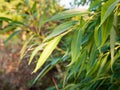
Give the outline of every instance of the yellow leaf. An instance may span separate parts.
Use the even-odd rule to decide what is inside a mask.
[[[56,47],[59,42],[60,41],[62,36],[57,36],[59,37],[56,37],[52,40],[50,42],[49,41],[47,45],[40,56],[40,58],[39,58],[36,66],[33,72],[34,74],[40,67],[41,69],[41,67],[45,62],[51,54]]]

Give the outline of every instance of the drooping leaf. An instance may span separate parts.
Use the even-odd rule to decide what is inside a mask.
[[[8,21],[6,22],[11,21],[12,21],[12,19],[5,17],[0,17],[0,21]]]
[[[82,11],[78,9],[74,9],[65,11],[62,12],[57,14],[50,18],[51,19],[46,20],[46,22],[54,20],[66,19],[67,18],[73,17],[79,15],[85,15],[89,13],[90,13],[90,12],[86,10]]]
[[[96,58],[97,54],[97,50],[95,45],[94,43],[89,53],[90,54],[89,59],[87,65],[87,75],[89,73],[90,74],[92,69],[95,69],[93,67],[98,64],[96,63],[97,59]],[[96,67],[97,69],[97,66]]]
[[[36,47],[33,51],[30,57],[30,59],[28,64],[29,66],[32,61],[34,57],[37,53],[39,51],[43,49],[43,48],[46,44],[47,43],[43,44],[42,44]]]
[[[77,24],[77,21],[69,21],[64,23],[63,23],[56,27],[50,35],[48,35],[44,41],[48,40],[64,32],[72,27],[73,27],[73,25]]]
[[[105,66],[107,62],[107,60],[109,53],[105,53],[107,54],[101,59],[101,63],[97,74],[98,77],[104,70]]]
[[[94,44],[93,46],[90,53],[89,63],[90,67],[88,68],[92,67],[92,66],[95,62],[97,53],[96,46]]]
[[[77,69],[79,69],[79,71],[77,75],[78,78],[80,74],[81,74],[85,67],[85,60],[87,56],[86,53],[87,55],[86,51],[85,49],[78,59],[77,64],[76,62],[77,66]],[[81,67],[78,67],[79,66]]]
[[[113,19],[114,15],[112,13],[106,20],[102,26],[102,41],[101,46],[103,46],[108,37],[110,33],[110,31],[113,26]]]
[[[100,26],[103,24],[108,17],[108,15],[109,17],[111,13],[112,13],[116,6],[120,1],[120,0],[115,0],[117,1],[113,0],[109,0],[102,6],[101,17],[101,22]]]
[[[51,54],[56,47],[60,40],[61,40],[62,36],[58,36],[56,37],[52,40],[50,42],[49,41],[47,45],[41,54],[39,59],[38,60],[37,64],[33,72],[34,73],[44,64],[47,59]]]
[[[9,41],[15,36],[21,32],[23,30],[18,30],[14,32],[5,40],[4,44],[5,42],[5,44],[8,43],[8,41]]]
[[[97,45],[98,49],[101,44],[101,40],[102,42],[101,37],[101,30],[97,28],[99,27],[97,25],[94,31],[94,36],[96,47]]]
[[[110,45],[111,57],[111,69],[114,69],[112,68],[114,61],[114,50],[115,44],[116,38],[115,40],[116,36],[116,33],[113,27],[112,28],[110,32]]]
[[[41,78],[45,71],[46,73],[50,68],[51,70],[50,64],[49,64],[43,69],[42,70],[37,76],[32,83],[33,86],[37,81],[40,77]]]
[[[41,28],[45,22],[46,16],[44,15],[42,15],[39,20],[39,23],[38,24],[39,26],[38,29],[40,33]]]
[[[24,56],[24,54],[26,50],[28,43],[33,39],[34,35],[32,36],[26,41],[22,47],[22,48],[20,52],[20,59],[19,63],[20,63]]]
[[[12,26],[14,25],[9,25],[7,26],[1,30],[0,29],[0,34],[3,34],[9,31],[13,31],[14,29],[15,27],[16,29],[16,25]]]
[[[71,56],[72,58],[71,62],[68,66],[73,64],[78,58],[80,54],[80,50],[82,38],[82,30],[76,30],[73,36],[71,46]]]
[[[42,70],[37,76],[34,80],[32,84],[34,85],[36,83],[38,79],[40,79],[45,76],[45,74],[51,70],[54,66],[55,66],[56,62],[57,64],[60,59],[58,58],[56,59],[55,59],[50,63],[43,69]]]

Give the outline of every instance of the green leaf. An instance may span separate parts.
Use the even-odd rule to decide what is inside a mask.
[[[11,21],[13,20],[5,17],[0,17],[0,21],[8,21],[6,22]]]
[[[51,70],[54,66],[55,66],[56,62],[57,64],[60,59],[58,58],[56,59],[55,59],[50,63],[46,66],[44,66],[46,67],[42,69],[42,70],[37,76],[34,80],[32,84],[33,86],[37,81],[39,79],[40,79],[45,76],[45,74]]]
[[[97,25],[94,31],[94,37],[96,46],[99,48],[100,45],[102,40],[101,39],[101,30],[97,28],[99,27]]]
[[[78,58],[80,54],[80,50],[82,38],[82,30],[76,30],[73,36],[71,46],[71,56],[72,58],[71,62],[68,66],[73,64]]]
[[[91,48],[89,53],[90,55],[89,59],[86,66],[87,68],[86,67],[87,71],[87,75],[92,75],[94,72],[95,74],[95,72],[99,65],[99,62],[96,61],[99,60],[95,57],[97,57],[97,49],[95,44],[93,44]]]
[[[71,10],[64,11],[62,12],[57,14],[50,18],[51,19],[46,20],[46,22],[54,20],[66,19],[67,18],[73,17],[79,15],[85,15],[91,13],[88,11],[84,11],[86,10],[82,11],[78,10],[80,9],[73,9]]]
[[[37,53],[39,51],[43,49],[43,47],[47,44],[45,43],[46,44],[41,44],[34,49],[30,57],[30,59],[28,64],[29,66],[32,61],[34,57]]]
[[[36,7],[36,3],[35,1],[31,9],[32,13],[35,13],[36,9],[37,11]]]
[[[38,25],[39,25],[38,29],[40,33],[41,28],[44,24],[45,23],[46,15],[43,14],[40,18],[39,21]]]
[[[63,23],[56,27],[50,35],[48,35],[44,41],[46,41],[64,32],[72,27],[73,27],[73,25],[77,24],[77,21],[69,21],[64,23]]]
[[[38,60],[37,64],[33,72],[34,74],[40,67],[41,69],[41,67],[45,62],[47,59],[51,54],[56,47],[60,40],[61,40],[62,36],[57,36],[59,37],[56,37],[52,40],[50,42],[49,41],[47,45],[41,54],[39,59]]]
[[[96,0],[92,2],[91,1],[90,8],[88,9],[92,10],[96,10],[101,4],[101,0]]]
[[[43,69],[42,70],[37,76],[32,83],[33,86],[37,81],[40,77],[41,78],[44,73],[45,72],[49,71],[50,68],[51,70],[50,64],[49,64]]]
[[[116,39],[115,41],[116,35],[116,33],[113,27],[112,28],[110,34],[110,45],[111,57],[111,70],[114,62],[114,51],[115,43]]]
[[[5,40],[4,44],[5,42],[5,44],[8,43],[9,39],[10,40],[15,36],[21,32],[23,30],[18,30],[14,32]]]
[[[7,32],[12,31],[16,28],[16,25],[13,26],[9,25],[7,26],[2,30],[0,30],[0,34],[3,34]]]
[[[105,53],[107,54],[101,59],[101,63],[98,71],[97,76],[101,76],[99,75],[104,71],[106,63],[107,63],[107,60],[109,53]]]
[[[111,28],[113,27],[113,23],[114,15],[112,13],[106,20],[102,26],[102,41],[101,46],[103,46],[108,37],[110,33]]]
[[[108,17],[109,15],[110,17],[110,15],[113,11],[116,6],[120,1],[120,0],[115,0],[117,1],[113,0],[109,0],[102,6],[101,17],[101,22],[100,26],[103,24]]]
[[[85,62],[87,55],[87,53],[85,49],[78,59],[77,63],[74,64],[78,64],[76,65],[81,67],[76,67],[80,70],[79,71],[77,75],[78,78],[80,74],[81,76],[81,74],[85,67]]]

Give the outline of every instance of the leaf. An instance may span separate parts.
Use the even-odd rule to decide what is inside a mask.
[[[106,63],[107,63],[107,60],[109,53],[105,53],[107,54],[101,59],[101,63],[98,71],[97,76],[101,76],[99,75],[104,71]],[[104,74],[105,74],[105,73],[104,72]]]
[[[63,23],[56,27],[50,35],[48,35],[44,41],[46,41],[64,32],[69,29],[74,25],[77,24],[77,21],[70,21]]]
[[[111,70],[114,62],[114,51],[115,43],[116,39],[115,41],[116,34],[114,28],[112,27],[110,34],[110,45],[111,57]]]
[[[35,13],[36,9],[37,10],[36,6],[36,2],[35,1],[31,9],[32,13]]]
[[[97,62],[97,57],[96,59],[97,55],[97,49],[95,44],[93,44],[89,52],[90,55],[86,66],[87,68],[86,67],[87,71],[87,75],[91,75],[95,72],[99,65],[99,62]]]
[[[54,66],[55,66],[56,62],[57,64],[60,59],[58,58],[56,59],[55,59],[50,63],[46,66],[44,66],[46,67],[42,69],[42,70],[37,76],[34,80],[32,84],[33,85],[38,81],[36,80],[43,78],[41,77],[45,76],[45,74],[51,70]]]
[[[103,46],[108,37],[110,33],[111,27],[112,29],[114,16],[112,13],[106,20],[102,26],[102,41],[101,46]]]
[[[19,63],[20,63],[24,56],[24,54],[26,50],[28,43],[33,39],[34,35],[32,36],[26,41],[22,47],[22,48],[20,52],[20,59]]]
[[[96,0],[90,4],[90,8],[89,9],[93,11],[94,10],[99,9],[97,8],[101,5],[101,1],[100,0]]]
[[[72,65],[78,58],[80,54],[80,50],[82,38],[82,30],[76,30],[73,36],[71,46],[71,56],[72,58],[71,62],[68,66]]]
[[[43,49],[43,47],[47,44],[45,43],[46,44],[41,44],[34,49],[30,57],[30,59],[28,65],[31,65],[29,64],[33,61],[32,60],[37,53],[39,51]]]
[[[89,51],[90,55],[90,56],[88,64],[88,69],[89,69],[94,65],[96,61],[97,51],[95,44],[93,44],[93,46],[90,52]]]
[[[33,72],[34,74],[40,67],[41,69],[41,67],[45,62],[47,59],[51,54],[56,47],[60,40],[61,40],[62,36],[57,36],[59,37],[56,37],[47,44],[47,45],[41,54],[39,59],[38,60],[37,64]]]
[[[0,30],[0,34],[3,34],[7,32],[15,29],[16,27],[16,25],[13,26],[9,25],[7,26],[2,30]]]
[[[73,17],[79,15],[83,15],[91,13],[88,11],[84,11],[86,10],[82,11],[78,10],[80,9],[73,9],[71,10],[64,11],[62,12],[57,14],[50,18],[51,19],[46,20],[46,22],[54,20],[66,19],[67,18]]]
[[[44,73],[45,72],[49,71],[49,69],[53,68],[49,66],[51,65],[49,64],[43,69],[42,70],[37,76],[32,83],[33,86],[37,81],[40,77],[41,78]]]
[[[9,22],[7,21],[11,21],[13,20],[5,17],[0,17],[0,21],[2,21],[3,20]]]
[[[79,65],[82,65],[78,68],[79,70],[78,74],[77,75],[78,78],[80,74],[81,74],[85,67],[85,61],[87,56],[86,54],[87,54],[86,50],[83,51],[83,53],[80,55],[80,57],[79,57],[77,62],[79,63],[76,63],[78,67]],[[79,61],[79,62],[78,62]]]
[[[8,41],[12,39],[15,35],[19,34],[22,30],[18,30],[14,32],[5,40],[4,44],[5,42],[5,44],[8,43]]]
[[[99,27],[103,24],[108,17],[109,15],[110,17],[110,15],[113,11],[116,6],[120,1],[120,0],[115,0],[117,1],[113,0],[109,0],[102,6],[101,17],[101,23]]]
[[[99,27],[97,25],[94,31],[94,36],[96,47],[97,45],[98,49],[101,43],[101,30],[97,28]]]
[[[25,24],[23,22],[17,21],[12,21],[12,22],[8,24],[10,25],[19,25],[23,26]]]
[[[44,24],[45,23],[46,15],[43,14],[40,18],[38,24],[39,26],[38,29],[40,33],[41,28]]]

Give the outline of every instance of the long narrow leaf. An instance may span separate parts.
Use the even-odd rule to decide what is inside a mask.
[[[58,20],[68,18],[79,15],[83,15],[91,13],[90,12],[86,10],[82,11],[78,9],[74,9],[70,10],[64,11],[55,15],[46,21],[47,22],[53,20]]]
[[[20,63],[24,56],[24,54],[26,50],[28,43],[33,39],[34,35],[30,37],[24,44],[20,52],[20,59],[19,63]]]
[[[115,15],[111,14],[106,20],[102,26],[102,41],[101,46],[103,46],[103,45],[107,39],[110,33],[110,31],[113,26],[113,16]]]
[[[97,28],[99,27],[97,25],[94,31],[94,36],[96,47],[97,45],[98,49],[101,43],[101,30]]]
[[[100,27],[108,17],[113,11],[116,6],[120,1],[120,0],[115,0],[117,1],[113,0],[109,0],[103,5],[102,10],[101,18],[101,22]]]
[[[5,40],[4,44],[5,42],[5,44],[15,36],[21,32],[23,30],[18,30],[14,32]]]
[[[47,59],[51,54],[56,47],[60,40],[61,40],[62,36],[59,36],[55,38],[49,42],[45,48],[40,56],[40,58],[39,58],[36,66],[33,72],[34,73],[44,64]]]
[[[71,45],[71,53],[72,59],[70,64],[69,65],[73,64],[78,58],[78,57],[80,54],[80,50],[82,38],[82,30],[76,30],[73,37]]]
[[[11,21],[12,21],[12,19],[4,17],[0,17],[1,22],[3,20],[4,21],[8,21],[6,22]]]
[[[104,68],[107,62],[107,60],[109,53],[107,53],[107,55],[102,58],[100,67],[98,71],[97,76],[99,76],[104,70]]]
[[[42,44],[38,46],[37,46],[32,53],[30,57],[30,59],[28,64],[29,66],[32,61],[34,57],[37,53],[39,51],[43,49],[43,47],[47,44]]]
[[[69,29],[74,25],[78,23],[75,21],[69,21],[61,24],[53,30],[53,32],[49,35],[48,35],[44,41],[48,40],[64,32]]]
[[[115,42],[115,38],[116,34],[114,28],[112,27],[110,34],[110,45],[111,57],[111,70],[114,62],[114,52]]]

